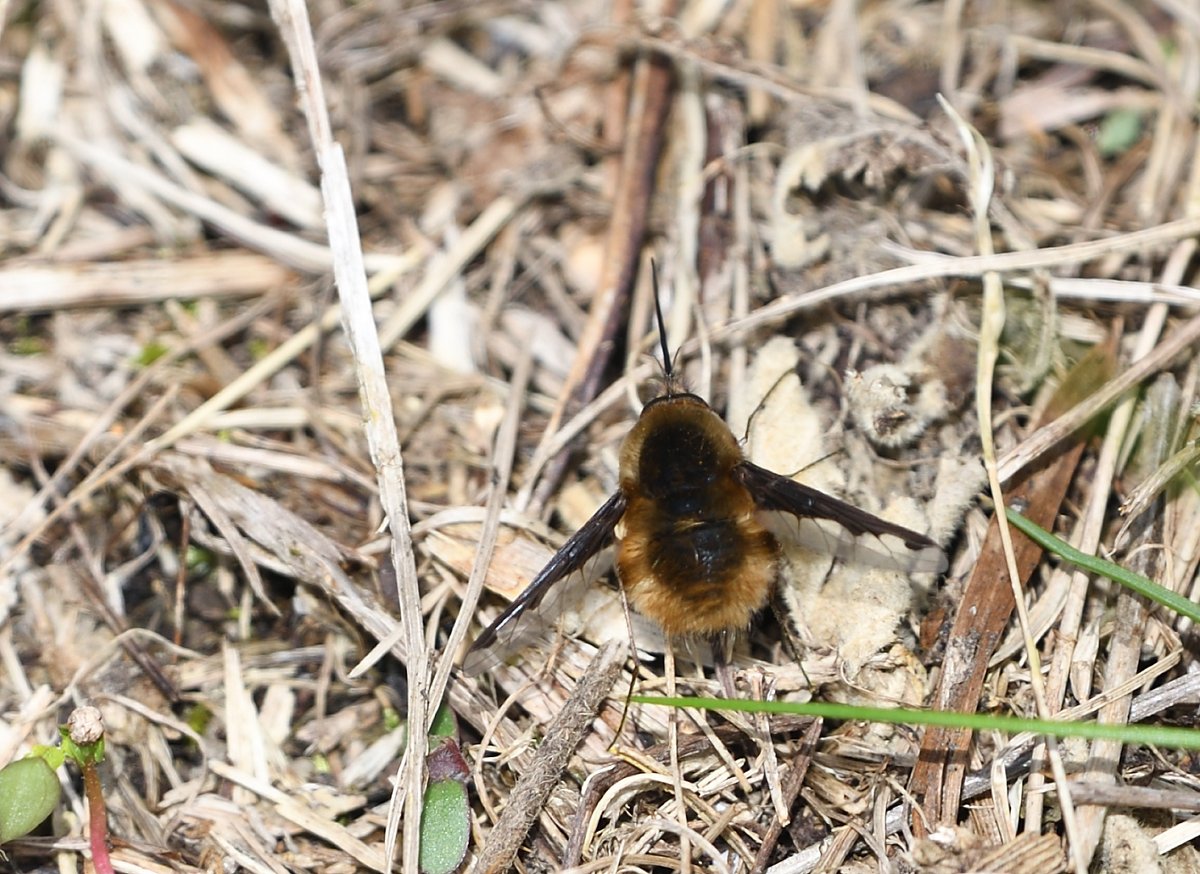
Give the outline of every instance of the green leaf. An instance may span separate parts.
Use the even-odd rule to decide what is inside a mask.
[[[213,712],[208,708],[201,704],[195,704],[187,710],[185,716],[188,726],[198,735],[203,735],[207,730],[213,718]]]
[[[169,348],[165,345],[157,341],[151,341],[140,349],[134,359],[134,363],[139,367],[147,367],[169,352]]]
[[[457,780],[449,779],[430,783],[426,789],[420,827],[421,834],[419,859],[421,874],[451,874],[459,869],[465,859],[470,837],[470,814],[466,786]]]
[[[47,351],[45,342],[39,337],[17,337],[10,342],[9,348],[12,354],[20,356],[32,356],[44,354]]]
[[[439,738],[444,738],[453,737],[456,733],[456,722],[453,710],[449,707],[443,704],[438,710],[430,728],[430,737]]]
[[[39,757],[46,761],[46,762],[52,770],[56,770],[64,764],[66,758],[65,754],[61,748],[57,746],[48,746],[39,744],[35,744],[31,749],[31,757]]]
[[[400,715],[394,708],[385,706],[382,711],[382,722],[384,730],[387,732],[393,731],[401,725],[403,721]]]
[[[14,761],[0,770],[0,844],[29,833],[48,817],[58,803],[61,789],[57,776],[44,759],[35,756]]]
[[[1103,118],[1097,140],[1097,149],[1103,157],[1111,157],[1125,153],[1136,144],[1142,133],[1142,122],[1140,114],[1136,109],[1116,109]]]
[[[59,727],[61,739],[61,746],[65,754],[72,759],[81,767],[86,764],[98,764],[104,761],[105,744],[103,734],[93,743],[77,744],[70,738],[70,730],[68,726],[63,725]]]

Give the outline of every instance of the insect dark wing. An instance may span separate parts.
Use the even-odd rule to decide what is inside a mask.
[[[467,676],[475,676],[498,665],[540,632],[543,625],[537,621],[537,614],[546,601],[546,596],[556,584],[582,568],[590,558],[612,541],[616,524],[624,514],[626,502],[624,495],[619,492],[609,498],[577,532],[567,540],[546,565],[498,618],[485,629],[473,643],[464,658],[462,669]]]
[[[857,540],[844,548],[834,549],[835,556],[857,560],[864,559],[869,564],[895,567],[901,570],[940,573],[948,567],[946,557],[938,545],[926,536],[878,517],[850,504],[747,461],[741,461],[734,470],[734,476],[751,494],[760,509],[785,513],[801,518],[827,519],[836,523]],[[882,544],[884,536],[899,539],[904,555],[897,555],[889,548],[890,558],[881,556],[878,551],[857,542],[865,535],[871,535]]]

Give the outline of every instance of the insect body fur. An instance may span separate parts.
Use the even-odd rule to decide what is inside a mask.
[[[779,544],[759,519],[754,497],[734,478],[737,467],[743,460],[740,447],[724,421],[697,395],[667,394],[649,402],[620,449],[620,488],[627,504],[618,540],[617,572],[634,608],[655,621],[668,636],[708,636],[748,627],[755,614],[765,606],[774,587]]]

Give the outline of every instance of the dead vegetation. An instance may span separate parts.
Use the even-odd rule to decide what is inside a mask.
[[[1200,318],[1195,285],[1200,217],[1200,13],[1187,1],[952,4],[873,0],[604,9],[588,2],[345,2],[274,3],[61,0],[0,6],[3,132],[0,292],[0,763],[54,738],[63,705],[89,700],[105,712],[114,857],[125,871],[385,871],[385,827],[410,827],[423,779],[424,706],[446,701],[471,768],[472,864],[500,868],[511,850],[527,870],[908,871],[1194,870],[1199,791],[1195,758],[1175,750],[877,726],[624,708],[631,663],[619,599],[602,584],[564,601],[572,638],[550,637],[479,680],[446,675],[462,644],[512,596],[615,487],[616,450],[652,379],[647,256],[654,252],[669,293],[668,339],[691,385],[725,415],[751,456],[945,543],[952,567],[941,581],[857,567],[797,549],[787,557],[785,594],[805,648],[797,665],[767,617],[738,653],[742,695],[1195,724],[1196,638],[1187,623],[1029,548],[1003,550],[982,461],[991,453],[1006,495],[1085,552],[1102,552],[1191,597],[1200,553],[1194,449]],[[5,847],[20,870],[78,865],[84,805],[76,790],[47,834]],[[664,689],[662,657],[639,666],[638,691]],[[684,691],[717,691],[680,660]],[[1126,518],[1120,502],[1169,468]],[[637,627],[640,648],[661,653],[652,628]],[[413,871],[414,831],[394,867]],[[1022,621],[1041,661],[1033,670]]]

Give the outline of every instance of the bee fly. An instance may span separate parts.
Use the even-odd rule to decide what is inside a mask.
[[[463,671],[472,677],[501,662],[510,653],[524,615],[535,612],[555,584],[577,571],[600,550],[616,540],[616,564],[620,582],[633,608],[657,623],[668,638],[696,638],[720,641],[750,626],[752,619],[768,602],[777,586],[780,545],[761,517],[772,511],[797,517],[831,520],[855,538],[866,535],[895,537],[903,547],[892,565],[902,570],[940,572],[947,566],[944,554],[932,539],[748,461],[731,430],[702,398],[683,389],[673,371],[656,288],[655,309],[664,363],[665,391],[645,404],[638,420],[624,440],[619,453],[619,488],[566,543],[499,617],[475,641],[464,658]]]

